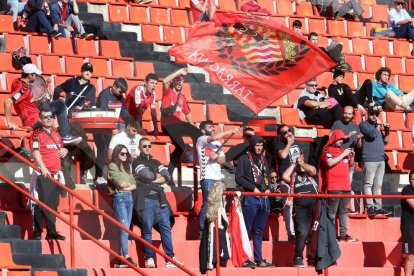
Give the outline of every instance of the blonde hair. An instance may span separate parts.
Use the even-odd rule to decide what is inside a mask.
[[[211,191],[209,192],[207,210],[207,219],[211,222],[215,222],[215,221],[217,217],[218,209],[224,207],[223,198],[223,192],[225,189],[225,183],[220,181],[216,181],[218,182],[215,182]]]

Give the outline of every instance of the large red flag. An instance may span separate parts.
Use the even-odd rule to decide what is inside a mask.
[[[170,55],[174,56],[177,63],[185,63],[201,67],[210,73],[211,81],[223,85],[244,104],[257,113],[287,93],[310,79],[335,66],[335,62],[330,59],[325,53],[302,36],[283,26],[273,21],[232,14],[216,14],[212,22],[197,23],[190,29],[187,42],[181,45],[176,45],[169,50]]]

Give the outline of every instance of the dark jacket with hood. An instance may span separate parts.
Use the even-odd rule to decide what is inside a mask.
[[[269,168],[265,157],[264,156],[264,145],[261,154],[255,154],[254,145],[260,142],[264,144],[264,139],[261,137],[255,135],[251,137],[250,142],[251,146],[249,151],[245,154],[239,158],[236,169],[235,179],[238,186],[242,187],[244,191],[249,192],[253,192],[256,187],[262,192],[267,191],[267,185],[265,184],[265,180],[269,173]]]

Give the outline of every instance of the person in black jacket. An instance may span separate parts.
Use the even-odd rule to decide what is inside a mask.
[[[157,160],[152,158],[151,154],[151,141],[145,137],[140,140],[139,144],[140,156],[132,163],[132,168],[137,185],[135,193],[134,206],[135,211],[140,214],[142,223],[141,232],[142,238],[152,244],[152,229],[155,222],[158,222],[163,249],[166,255],[172,258],[178,263],[184,265],[174,257],[171,232],[170,212],[163,188],[160,185],[168,182],[171,177],[167,169]],[[155,264],[153,256],[155,254],[151,248],[144,246],[145,267],[150,268],[155,268]],[[177,266],[170,261],[166,261],[166,268],[174,268]]]
[[[250,139],[251,146],[250,150],[244,155],[239,158],[236,169],[236,174],[235,179],[237,184],[243,188],[245,192],[270,193],[267,183],[269,168],[266,160],[264,156],[264,141],[262,137],[254,135]],[[267,222],[268,216],[270,212],[270,204],[267,197],[263,197],[245,196],[243,204],[243,215],[245,220],[247,232],[252,233],[254,252],[254,260],[257,267],[274,267],[274,265],[266,261],[262,256],[262,250],[263,232]],[[248,261],[243,264],[243,266],[250,266]]]

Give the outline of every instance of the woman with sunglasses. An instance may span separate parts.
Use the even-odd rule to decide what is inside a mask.
[[[133,204],[131,191],[136,189],[136,183],[131,171],[132,158],[126,146],[120,144],[115,147],[112,154],[111,162],[108,168],[109,171],[108,176],[108,187],[109,193],[113,198],[113,208],[119,222],[129,229],[130,227],[132,216]],[[126,260],[136,266],[136,264],[128,254],[128,234],[125,230],[120,230],[119,238],[120,238],[119,247],[120,255],[126,258]],[[116,268],[124,268],[129,267],[121,261],[117,261],[114,266]]]
[[[394,0],[394,6],[389,12],[389,25],[395,33],[397,38],[406,38],[413,42],[414,39],[414,29],[413,25],[414,21],[414,18],[412,18],[404,7],[404,0]]]

